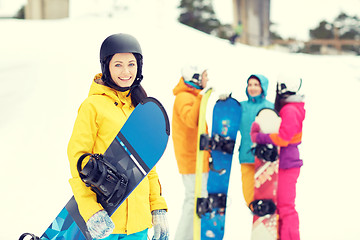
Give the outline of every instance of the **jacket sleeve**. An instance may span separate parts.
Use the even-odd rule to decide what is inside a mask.
[[[150,211],[152,211],[156,210],[163,209],[167,210],[167,205],[163,196],[162,195],[162,191],[161,186],[158,175],[156,171],[156,167],[155,167],[149,172],[148,176],[150,188],[150,197],[149,195],[150,201]]]
[[[69,181],[76,201],[77,201],[80,213],[84,219],[85,223],[96,212],[103,209],[101,205],[97,202],[96,195],[90,188],[85,186],[85,185],[80,178],[77,169],[77,162],[80,156],[85,153],[92,153],[93,148],[95,140],[97,135],[98,127],[96,123],[96,112],[94,107],[89,103],[85,101],[80,107],[78,113],[74,126],[72,134],[68,146],[68,156],[72,178]],[[83,167],[89,159],[85,158],[83,162]]]
[[[274,144],[276,145],[272,140],[270,137],[270,134],[258,133],[256,136],[256,143],[261,144]]]
[[[181,120],[184,124],[190,128],[196,128],[198,125],[199,112],[200,108],[200,104],[202,96],[199,93],[198,97],[188,93],[181,93],[176,97],[174,107],[175,105],[175,110],[179,115]]]
[[[301,123],[298,116],[296,116],[296,113],[291,106],[286,107],[288,108],[282,108],[285,109],[281,113],[281,123],[278,134],[270,134],[270,137],[274,144],[278,146],[285,147],[289,145],[290,143],[299,141],[300,138],[301,140],[301,132],[299,133],[297,132]]]

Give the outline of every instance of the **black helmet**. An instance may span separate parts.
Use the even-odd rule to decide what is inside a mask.
[[[102,79],[105,83],[108,86],[122,92],[126,91],[130,89],[129,95],[131,93],[132,89],[140,85],[141,80],[143,79],[142,72],[143,59],[142,55],[142,51],[139,43],[136,38],[128,34],[122,33],[114,34],[107,37],[103,42],[100,49],[100,60],[102,72]],[[115,53],[133,53],[136,59],[137,63],[137,75],[135,80],[131,87],[119,87],[111,78],[109,67],[109,63],[112,57]]]
[[[142,55],[142,51],[139,43],[136,38],[128,34],[120,33],[119,34],[115,34],[111,35],[104,40],[101,46],[100,51],[100,61],[104,60],[107,56],[113,55],[117,53],[137,53],[141,55]]]

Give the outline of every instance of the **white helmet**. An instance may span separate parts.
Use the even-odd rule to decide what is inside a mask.
[[[299,76],[295,74],[291,73],[282,73],[280,74],[279,74],[277,82],[277,92],[279,95],[286,94],[295,94],[300,90],[302,83],[302,78]]]
[[[202,67],[195,65],[186,65],[188,66],[184,66],[181,71],[182,77],[183,77],[185,81],[191,82],[198,86],[202,87],[202,75],[203,73],[206,69]]]

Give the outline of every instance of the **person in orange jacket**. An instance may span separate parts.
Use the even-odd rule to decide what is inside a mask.
[[[81,214],[91,235],[94,239],[119,240],[129,240],[133,239],[142,240],[147,240],[148,229],[154,226],[154,235],[153,240],[169,240],[168,224],[166,216],[167,206],[165,200],[161,194],[161,188],[156,168],[152,169],[148,175],[142,180],[129,196],[110,217],[97,200],[96,194],[81,180],[77,168],[77,162],[80,156],[85,153],[104,153],[134,109],[147,95],[140,83],[143,79],[142,70],[143,57],[139,42],[131,35],[121,33],[109,36],[103,42],[100,49],[100,60],[102,73],[96,74],[90,88],[89,95],[80,106],[68,147],[68,155],[72,177],[69,181]]]
[[[182,180],[185,188],[185,195],[182,212],[175,236],[175,240],[193,240],[193,227],[194,201],[196,170],[196,156],[197,138],[200,104],[202,97],[202,90],[207,87],[208,77],[207,70],[198,66],[193,65],[189,65],[182,68],[182,77],[176,86],[173,90],[173,94],[176,96],[174,101],[172,121],[172,136],[174,147],[175,155],[177,162],[179,172],[182,176]],[[207,183],[209,168],[209,154],[206,152],[204,159],[204,167],[202,179],[202,183]],[[202,184],[202,197],[207,197],[206,184]]]

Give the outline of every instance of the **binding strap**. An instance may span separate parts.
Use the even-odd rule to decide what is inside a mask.
[[[20,236],[19,240],[24,240],[26,236],[30,236],[31,238],[27,240],[41,240],[41,239],[33,234],[29,233],[24,233]]]
[[[256,215],[260,217],[262,217],[269,214],[274,214],[277,208],[273,200],[271,199],[259,199],[251,202],[249,205],[250,210]]]
[[[119,173],[117,169],[100,154],[94,154],[84,153],[79,159],[77,163],[77,169],[82,180],[86,185],[88,187],[97,194],[98,202],[101,203],[105,203],[110,206],[115,206],[119,204],[123,197],[127,189],[128,183],[128,178],[125,174]],[[89,156],[90,156],[89,160],[83,168],[81,167],[84,159]]]

